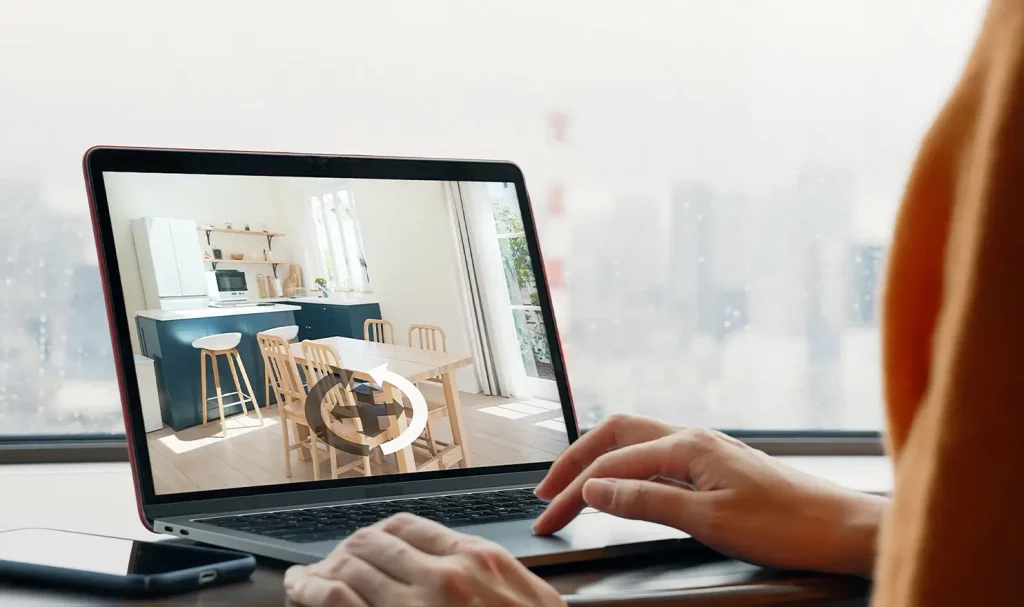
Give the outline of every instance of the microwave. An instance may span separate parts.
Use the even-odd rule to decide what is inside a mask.
[[[247,293],[248,289],[245,274],[244,272],[236,270],[217,270],[208,274],[208,287],[210,299],[214,301],[237,301],[247,299]]]

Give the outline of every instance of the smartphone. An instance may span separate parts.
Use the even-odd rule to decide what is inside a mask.
[[[0,578],[34,585],[59,586],[122,596],[158,596],[187,591],[210,585],[247,579],[255,569],[256,561],[252,555],[232,551],[162,542],[150,542],[43,528],[28,528],[0,532]]]

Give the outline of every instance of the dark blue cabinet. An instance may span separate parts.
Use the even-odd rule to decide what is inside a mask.
[[[201,399],[200,351],[190,345],[195,339],[209,335],[232,332],[242,333],[241,341],[237,347],[257,401],[264,405],[265,392],[264,388],[265,376],[264,366],[255,337],[257,333],[271,328],[297,324],[293,311],[285,311],[160,321],[144,317],[136,318],[141,355],[155,360],[156,378],[163,422],[177,431],[202,423]],[[217,364],[223,393],[232,392],[236,389],[225,356],[218,356]],[[207,361],[207,380],[209,396],[214,395],[212,365]],[[210,401],[209,419],[215,421],[218,417],[215,401]],[[240,405],[235,404],[225,408],[225,415],[231,415],[240,412]],[[237,403],[237,397],[231,396],[225,400]]]
[[[330,304],[319,304],[303,302],[299,304],[302,309],[295,313],[296,323],[299,327],[299,340],[324,338],[338,336],[359,339],[363,339],[363,326],[366,319],[381,319],[379,304],[340,305]]]

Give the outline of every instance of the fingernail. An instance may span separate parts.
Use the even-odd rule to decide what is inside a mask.
[[[609,504],[612,500],[614,493],[614,482],[607,479],[590,479],[585,484],[583,488],[583,497],[585,502],[594,507],[599,507]]]

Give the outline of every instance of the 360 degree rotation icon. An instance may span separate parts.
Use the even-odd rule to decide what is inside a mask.
[[[412,382],[387,368],[386,363],[367,372],[375,385],[375,389],[383,389],[385,382],[402,393],[411,407],[412,412],[409,424],[398,436],[379,444],[383,454],[391,454],[410,446],[425,430],[429,411],[424,396]],[[335,448],[354,455],[367,456],[370,450],[367,445],[354,443],[335,434],[323,420],[322,404],[327,394],[338,385],[344,390],[352,390],[355,384],[350,374],[343,370],[326,376],[311,387],[305,401],[304,413],[311,430],[317,437]],[[379,405],[358,406],[354,409],[337,407],[331,413],[343,418],[359,417],[363,420],[364,434],[371,435],[380,432],[377,420]],[[382,405],[387,415],[396,416],[404,414],[405,407],[398,400]]]

